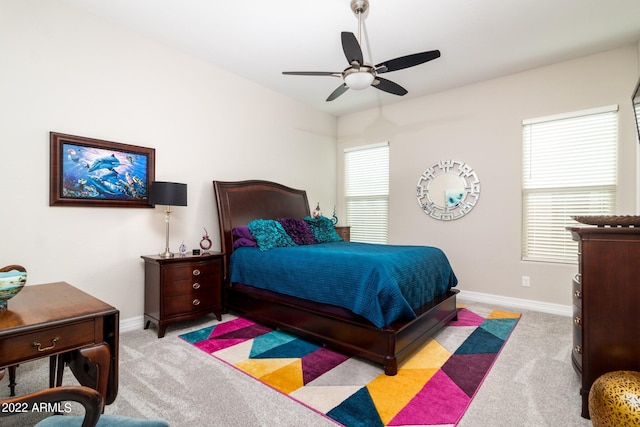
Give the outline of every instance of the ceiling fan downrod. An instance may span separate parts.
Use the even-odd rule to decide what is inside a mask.
[[[369,6],[369,0],[351,0],[351,9],[358,19],[358,43],[362,46],[362,17],[364,13],[368,10]]]

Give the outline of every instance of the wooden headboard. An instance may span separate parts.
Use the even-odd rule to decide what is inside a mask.
[[[259,180],[248,180],[232,182],[213,181],[214,190],[217,204],[221,243],[221,251],[225,253],[226,261],[233,250],[233,242],[232,231],[234,227],[246,225],[254,219],[276,219],[286,217],[303,218],[311,213],[306,193],[304,190],[293,189],[277,183]]]

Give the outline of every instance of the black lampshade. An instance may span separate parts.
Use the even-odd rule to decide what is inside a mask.
[[[150,187],[150,192],[149,203],[152,205],[181,206],[187,206],[187,184],[169,182],[153,181]]]

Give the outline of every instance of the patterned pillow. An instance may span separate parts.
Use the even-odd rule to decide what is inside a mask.
[[[258,219],[250,222],[247,226],[257,242],[260,250],[263,251],[278,247],[283,247],[296,246],[296,244],[286,232],[280,223],[275,220],[268,220]]]
[[[277,220],[283,227],[287,233],[297,245],[306,245],[318,243],[308,224],[304,220],[290,217],[282,218]]]
[[[310,216],[304,217],[304,219],[311,229],[316,239],[319,243],[332,242],[342,241],[342,240],[336,231],[333,223],[329,218],[322,216],[318,218],[313,218]]]

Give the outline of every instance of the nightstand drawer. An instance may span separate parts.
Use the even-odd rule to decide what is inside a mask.
[[[182,295],[187,295],[199,293],[203,293],[214,292],[217,283],[215,277],[211,275],[207,277],[203,277],[189,281],[175,281],[166,283],[163,290],[163,297],[172,297]]]
[[[214,275],[216,271],[220,271],[219,263],[190,263],[182,265],[172,265],[165,268],[164,275],[165,282],[185,280],[198,280],[204,277]]]
[[[184,315],[189,313],[202,311],[204,310],[211,311],[214,305],[214,301],[213,294],[201,293],[196,296],[191,294],[181,295],[170,298],[163,298],[163,315],[167,316]]]
[[[338,235],[345,241],[350,241],[350,226],[336,226],[335,229]]]
[[[87,321],[55,328],[44,329],[36,332],[29,333],[0,340],[0,351],[7,366],[19,361],[24,361],[30,358],[38,358],[93,344],[95,339],[95,322],[92,320]]]

